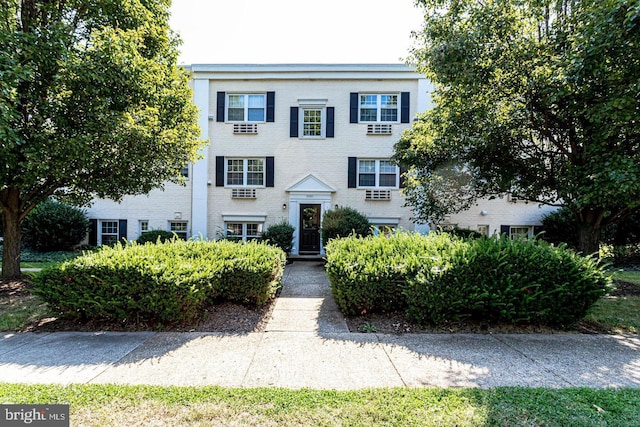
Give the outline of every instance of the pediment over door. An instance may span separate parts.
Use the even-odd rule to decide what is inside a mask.
[[[287,192],[310,193],[319,193],[336,192],[336,190],[327,184],[323,181],[319,179],[312,174],[309,174],[304,178],[291,186],[286,190]]]

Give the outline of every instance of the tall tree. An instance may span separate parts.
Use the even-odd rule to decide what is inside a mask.
[[[564,205],[571,209],[578,223],[580,250],[586,254],[597,252],[601,228],[620,221],[640,209],[640,4],[637,0],[418,0],[425,10],[425,29],[417,35],[419,43],[412,53],[412,62],[435,83],[434,108],[422,115],[395,146],[395,159],[410,168],[407,195],[418,219],[440,219],[446,214],[469,208],[478,198],[499,196],[512,192],[523,198],[545,204]]]
[[[168,27],[170,0],[0,0],[0,205],[4,226],[3,277],[19,276],[21,224],[26,215],[40,202],[52,195],[77,203],[87,203],[93,196],[119,199],[126,194],[143,194],[169,180],[180,181],[180,168],[186,161],[195,160],[200,143],[196,109],[193,104],[186,71],[177,66],[179,40]]]

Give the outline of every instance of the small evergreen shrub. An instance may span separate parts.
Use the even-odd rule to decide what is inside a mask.
[[[166,243],[140,245],[135,243],[124,246],[120,244],[98,250],[43,271],[34,279],[35,291],[52,308],[67,317],[79,319],[107,319],[120,322],[135,320],[168,323],[181,323],[197,317],[204,305],[220,299],[243,303],[261,305],[274,297],[279,286],[286,262],[286,255],[278,248],[254,242],[241,244],[225,241],[210,242],[177,240]]]
[[[262,235],[262,240],[263,240],[282,249],[285,253],[289,253],[293,246],[293,236],[295,228],[284,220],[283,222],[269,226],[267,230]]]
[[[174,233],[164,230],[149,230],[141,234],[136,241],[138,244],[153,243],[161,243],[168,242],[177,237]]]
[[[443,264],[435,268],[426,266],[414,277],[410,279],[404,293],[410,304],[406,312],[410,320],[419,323],[440,324],[444,322],[471,319],[476,321],[543,324],[559,327],[567,327],[583,317],[591,306],[608,291],[609,280],[603,269],[591,258],[585,258],[568,249],[565,245],[555,246],[540,240],[509,239],[506,235],[498,238],[470,240],[443,255]]]
[[[28,214],[23,223],[22,230],[23,241],[25,246],[39,252],[62,251],[68,251],[80,244],[87,234],[89,223],[85,213],[82,209],[50,199],[39,204]]]
[[[347,237],[353,234],[360,236],[369,236],[372,232],[371,225],[366,217],[355,209],[348,207],[339,207],[325,212],[322,219],[321,234],[325,246],[331,239],[342,237]]]

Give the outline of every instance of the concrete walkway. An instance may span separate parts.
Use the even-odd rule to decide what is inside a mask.
[[[551,387],[640,387],[640,338],[633,336],[565,334],[547,335],[413,334],[397,335],[350,333],[331,296],[328,280],[320,263],[295,261],[286,268],[282,291],[265,332],[236,335],[219,333],[122,333],[114,332],[94,333],[68,332],[41,334],[0,334],[0,381],[19,383],[112,383],[168,385],[217,385],[235,387],[273,386],[291,388],[348,389],[395,386],[480,387],[508,386]]]

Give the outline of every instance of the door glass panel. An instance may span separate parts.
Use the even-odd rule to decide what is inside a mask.
[[[318,222],[317,207],[307,207],[303,209],[303,228],[316,228],[319,226]]]

